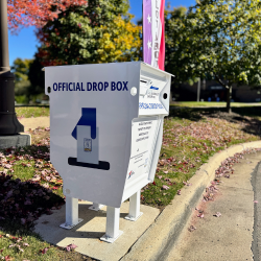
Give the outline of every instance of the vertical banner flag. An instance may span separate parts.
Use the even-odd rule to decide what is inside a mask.
[[[159,69],[164,70],[165,56],[165,35],[164,16],[165,0],[143,0],[143,59],[145,63],[149,64],[154,67]]]

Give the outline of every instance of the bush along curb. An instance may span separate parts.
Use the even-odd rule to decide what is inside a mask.
[[[175,197],[172,201],[162,212],[155,221],[130,249],[128,253],[120,260],[125,261],[134,261],[143,260],[154,261],[165,260],[167,257],[169,252],[178,240],[181,233],[187,226],[193,213],[192,209],[194,209],[201,199],[206,187],[208,187],[211,181],[215,180],[215,172],[219,167],[223,161],[230,157],[232,157],[237,153],[241,153],[246,150],[257,149],[261,149],[261,140],[252,142],[235,145],[217,153],[209,159],[208,163],[202,165],[200,168],[190,180],[191,186],[186,186],[181,189],[180,195]]]

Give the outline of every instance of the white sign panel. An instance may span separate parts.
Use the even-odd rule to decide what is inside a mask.
[[[131,154],[128,173],[128,181],[132,180],[141,175],[147,175],[149,171],[149,164],[150,154],[152,151],[152,146],[155,139],[156,133],[156,129],[158,122],[156,118],[152,120],[148,120],[134,121],[132,127],[132,137],[131,150]]]

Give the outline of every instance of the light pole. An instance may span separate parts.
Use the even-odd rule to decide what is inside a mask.
[[[199,78],[197,92],[197,102],[201,101],[200,100],[200,93],[201,83],[201,79]]]
[[[24,132],[24,127],[18,120],[16,116],[14,102],[14,83],[15,77],[13,73],[11,73],[9,63],[8,35],[7,10],[7,0],[0,0],[0,148],[5,148],[13,146],[23,146],[30,144],[30,135],[19,135],[19,132]],[[29,144],[28,143],[28,136],[29,138]]]

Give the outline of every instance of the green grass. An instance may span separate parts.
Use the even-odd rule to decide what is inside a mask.
[[[247,121],[240,123],[233,123],[226,120],[212,118],[206,117],[199,112],[191,112],[190,109],[177,110],[176,112],[180,117],[170,117],[165,120],[164,127],[163,144],[156,174],[155,182],[146,186],[142,191],[142,200],[143,204],[162,208],[170,203],[184,185],[196,172],[201,165],[207,162],[210,157],[219,151],[232,145],[251,141],[260,140],[260,129],[255,129],[256,123],[254,118],[251,124]],[[168,186],[167,191],[163,186]]]
[[[179,106],[181,107],[170,106],[170,115],[174,115],[178,117],[184,118],[196,121],[200,119],[203,120],[201,116],[198,115],[202,114],[207,115],[215,114],[219,112],[226,112],[226,108],[204,107],[196,107],[198,108],[192,107]],[[240,114],[238,115],[242,117],[248,116],[256,119],[260,119],[261,115],[261,104],[260,106],[242,107],[233,107],[232,109],[232,113]]]
[[[74,251],[72,252],[66,252],[62,249],[54,246],[48,243],[43,241],[39,235],[31,231],[22,229],[18,226],[12,226],[13,228],[17,228],[16,232],[12,233],[8,230],[2,231],[0,229],[0,260],[21,261],[25,260],[36,261],[59,261],[72,260],[76,261],[81,260],[86,260],[79,254]],[[41,251],[46,248],[48,249],[44,255]],[[17,238],[21,237],[21,241],[17,244]],[[14,244],[18,245],[17,246],[9,248],[9,246]],[[22,251],[17,247],[19,245]],[[28,246],[23,245],[28,243]],[[92,260],[91,258],[87,260]],[[10,259],[6,258],[9,257]],[[14,231],[14,229],[11,230]]]
[[[2,233],[2,237],[0,239],[0,250],[3,249],[3,251],[1,254],[3,257],[10,256],[14,261],[19,260],[35,260],[40,261],[55,260],[59,260],[56,248],[42,241],[40,237],[36,234],[32,232],[20,233],[22,232],[18,231],[14,234],[4,233],[0,231],[0,236]],[[17,241],[13,239],[13,237],[17,238],[22,236],[22,240],[19,245],[20,245],[23,251],[22,253],[17,246],[9,248],[9,246],[16,243]],[[48,247],[48,251],[44,255],[39,251],[46,247]],[[27,247],[22,245],[25,243],[30,245]]]
[[[182,107],[226,107],[226,102],[205,102],[207,101],[202,102],[190,101],[185,102],[185,101],[175,102],[171,103],[171,106]],[[254,103],[232,102],[231,105],[232,109],[234,107],[248,107],[257,106],[261,106],[261,102],[257,103],[258,102]]]
[[[0,173],[5,170],[10,178],[4,174],[0,174],[0,250],[0,260],[15,260],[20,261],[27,260],[34,261],[80,260],[84,260],[82,255],[74,251],[69,252],[51,245],[43,241],[40,236],[36,234],[31,230],[32,224],[27,218],[30,217],[29,212],[33,214],[33,216],[44,213],[49,214],[52,208],[59,209],[64,200],[61,178],[50,163],[48,157],[44,154],[49,152],[49,130],[42,128],[38,128],[31,132],[33,145],[23,148],[14,148],[0,151],[0,155],[1,162],[5,162],[0,167]],[[34,184],[30,181],[35,175],[41,175],[42,171],[46,171],[55,176],[55,179],[45,180],[42,179]],[[2,193],[6,195],[12,190],[11,196],[6,200]],[[22,225],[22,220],[26,215],[26,223]],[[44,248],[48,249],[45,254],[41,253]],[[31,204],[25,204],[29,197]],[[6,160],[2,161],[3,153],[4,153]],[[43,184],[50,186],[44,189]],[[2,219],[4,213],[5,220]],[[5,213],[1,212],[4,208]],[[16,208],[21,209],[16,211]]]
[[[25,118],[38,117],[49,116],[50,114],[50,109],[47,107],[16,107],[15,110],[18,118]]]

